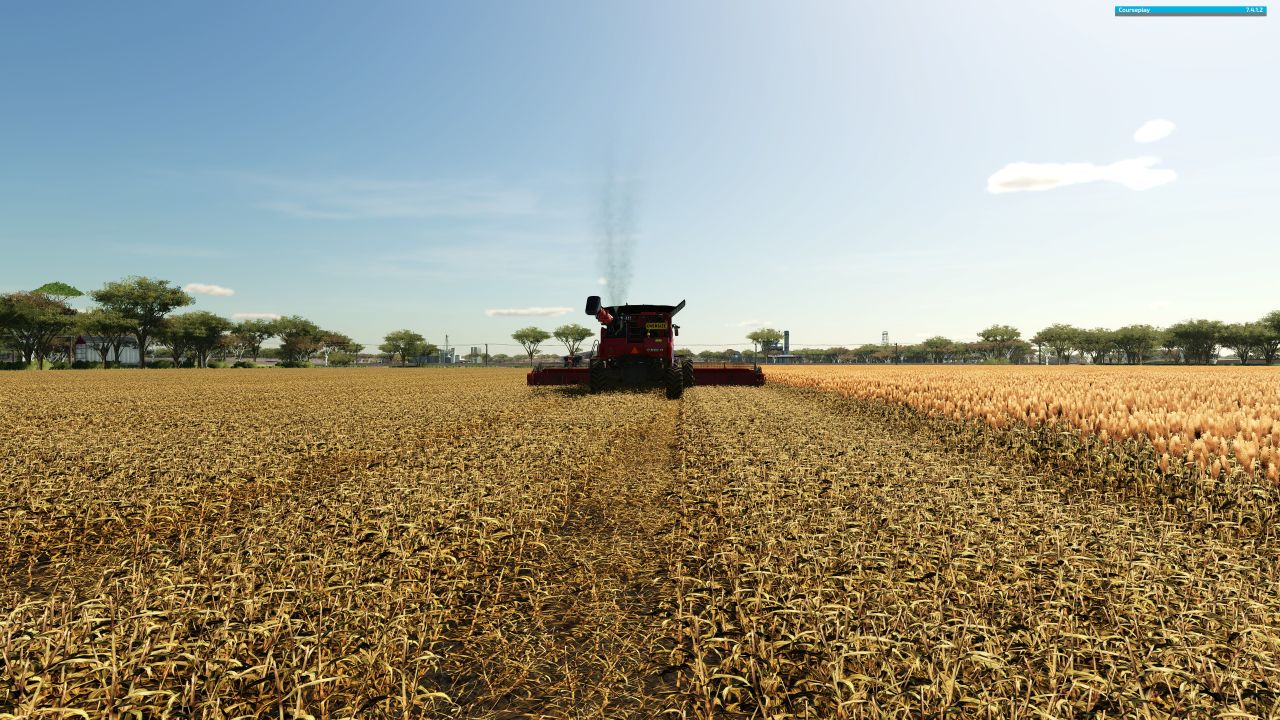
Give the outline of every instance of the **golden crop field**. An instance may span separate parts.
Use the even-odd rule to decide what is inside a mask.
[[[765,388],[694,387],[678,402],[654,393],[528,388],[513,370],[271,370],[30,372],[0,376],[0,717],[375,718],[865,718],[1280,717],[1280,554],[1267,475],[1275,392],[1246,370],[1043,373],[1059,368],[934,368],[778,368]],[[1121,432],[1120,406],[1142,412],[1140,428],[1188,414],[1168,436]],[[1021,428],[1040,405],[1018,389],[1068,418]],[[1188,459],[1172,435],[1219,440]],[[1249,474],[1233,445],[1258,443]],[[1160,470],[1166,452],[1179,467]]]
[[[782,366],[771,371],[771,379],[791,385],[833,391],[862,399],[909,406],[917,410],[954,419],[978,419],[994,427],[1050,425],[1079,431],[1081,436],[1118,441],[1138,439],[1150,443],[1160,454],[1161,471],[1168,473],[1185,467],[1216,478],[1234,473],[1264,477],[1272,483],[1280,483],[1280,371],[1264,367],[1077,367],[865,366]]]

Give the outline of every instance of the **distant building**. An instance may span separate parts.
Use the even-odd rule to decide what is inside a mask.
[[[75,362],[102,363],[103,357],[97,348],[108,341],[104,338],[93,336],[80,336],[76,338],[75,349]],[[134,366],[139,365],[139,354],[135,342],[131,339],[127,339],[120,344],[118,355],[114,350],[108,350],[107,361],[127,366]]]

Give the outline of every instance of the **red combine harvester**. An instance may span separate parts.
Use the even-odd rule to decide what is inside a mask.
[[[627,305],[602,307],[600,296],[589,296],[585,311],[602,323],[601,335],[588,367],[546,367],[529,371],[527,385],[587,385],[592,393],[608,389],[627,386],[663,386],[669,399],[680,399],[685,388],[694,385],[736,385],[759,386],[764,385],[764,375],[758,367],[698,366],[688,360],[680,361],[675,357],[674,339],[679,329],[671,320],[686,304],[682,301],[676,306],[658,305]]]

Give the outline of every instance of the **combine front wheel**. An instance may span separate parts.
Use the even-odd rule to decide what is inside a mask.
[[[588,388],[590,393],[597,393],[604,389],[606,381],[605,374],[606,370],[604,366],[600,364],[592,364],[589,369],[588,374]]]
[[[686,359],[681,365],[683,385],[685,388],[694,386],[694,374],[692,361]]]
[[[680,399],[683,393],[684,387],[684,377],[680,367],[676,365],[672,365],[667,371],[666,386],[666,397],[669,399]]]

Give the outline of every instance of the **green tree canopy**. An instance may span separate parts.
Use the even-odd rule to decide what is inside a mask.
[[[594,335],[594,331],[578,324],[567,324],[556,328],[553,332],[554,338],[564,344],[568,355],[576,355],[583,342]]]
[[[920,345],[922,351],[933,363],[944,363],[955,351],[956,347],[954,341],[942,336],[934,336],[923,341]]]
[[[1275,362],[1277,355],[1280,350],[1280,311],[1274,311],[1263,318],[1258,322],[1265,330],[1264,338],[1259,350],[1265,364],[1269,365]]]
[[[763,328],[747,334],[746,338],[763,354],[767,356],[770,350],[779,346],[783,340],[784,336],[782,332],[772,328]]]
[[[528,355],[531,368],[533,365],[534,357],[538,350],[540,344],[551,338],[551,334],[537,327],[530,326],[519,330],[513,333],[511,337],[521,344],[526,354]]]
[[[171,285],[168,281],[142,277],[131,277],[124,280],[109,283],[102,288],[89,294],[100,305],[133,322],[132,332],[138,345],[141,366],[145,368],[146,352],[155,334],[161,327],[166,316],[175,309],[193,304],[194,298],[179,288]]]
[[[1266,315],[1260,322],[1263,324],[1268,326],[1280,334],[1280,310],[1276,310]]]
[[[276,335],[276,330],[274,320],[264,319],[247,319],[237,324],[232,331],[232,336],[235,347],[240,351],[241,357],[246,354],[250,356],[253,362],[257,364],[263,343]]]
[[[77,288],[67,283],[59,281],[55,281],[44,284],[32,292],[37,293],[66,304],[73,298],[81,297],[85,294]],[[67,361],[69,368],[74,361],[74,356],[76,339],[73,334],[66,339],[67,345]]]
[[[328,354],[337,353],[343,353],[355,356],[365,347],[350,337],[344,334],[333,331],[322,331],[321,341],[322,347],[322,351]]]
[[[283,365],[294,366],[305,364],[323,348],[324,337],[326,333],[313,322],[297,315],[291,315],[273,321],[273,328],[281,343],[278,353]]]
[[[1021,338],[1021,332],[1012,326],[996,324],[984,329],[978,333],[979,338],[987,344],[986,353],[993,358],[998,357],[1008,361],[1016,348],[1016,341]]]
[[[37,292],[16,292],[0,296],[0,331],[11,345],[21,352],[24,363],[30,364],[34,359],[42,370],[57,338],[72,331],[77,313],[64,302]]]
[[[1113,334],[1109,329],[1102,328],[1078,330],[1076,345],[1079,350],[1090,358],[1094,364],[1101,364],[1116,347]]]
[[[1272,332],[1269,326],[1261,322],[1229,324],[1225,327],[1220,338],[1221,344],[1234,352],[1242,365],[1247,365],[1250,358],[1266,354],[1264,347],[1271,338]]]
[[[1069,363],[1073,352],[1078,346],[1080,330],[1068,324],[1057,323],[1038,332],[1031,340],[1036,345],[1050,348],[1061,363]]]
[[[384,342],[379,347],[380,352],[393,356],[400,355],[402,365],[407,365],[409,359],[429,355],[425,350],[427,346],[425,339],[421,334],[406,329],[389,332],[384,338]]]
[[[1223,322],[1203,319],[1192,319],[1171,326],[1167,329],[1171,342],[1183,352],[1184,361],[1188,363],[1210,364],[1217,356],[1226,326]]]
[[[33,291],[59,301],[65,302],[73,298],[81,297],[85,294],[73,286],[64,282],[57,281],[44,284]]]
[[[1161,332],[1151,325],[1137,324],[1123,327],[1116,330],[1112,333],[1112,340],[1118,350],[1123,354],[1125,362],[1132,364],[1141,364],[1150,356],[1159,345],[1161,338]]]
[[[175,365],[180,364],[183,356],[189,351],[194,357],[195,364],[199,367],[207,367],[209,355],[220,343],[225,333],[235,327],[231,321],[207,311],[194,311],[173,316],[167,319],[162,335],[173,355]]]

